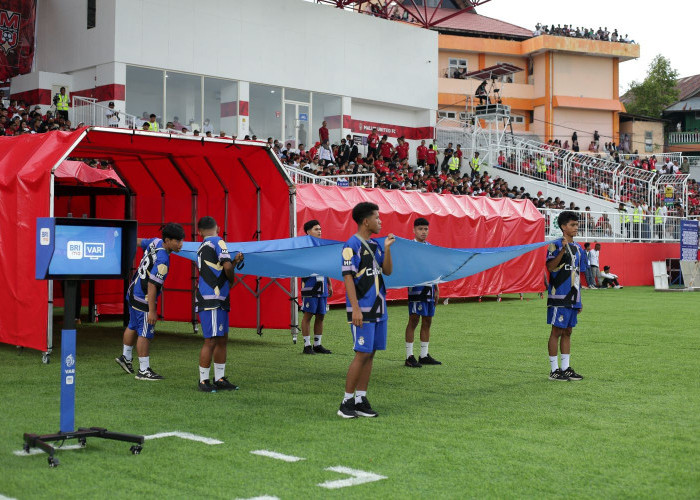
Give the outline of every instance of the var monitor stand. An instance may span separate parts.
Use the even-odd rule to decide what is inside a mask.
[[[38,448],[49,454],[48,463],[50,467],[55,467],[60,464],[55,455],[56,449],[49,443],[58,441],[62,442],[68,439],[77,439],[80,446],[85,448],[87,438],[99,438],[134,443],[129,450],[135,455],[141,452],[144,441],[144,436],[114,432],[99,427],[81,428],[74,430],[75,401],[76,349],[75,311],[78,280],[67,280],[65,290],[64,320],[62,332],[61,355],[62,359],[61,368],[61,385],[60,430],[54,434],[39,435],[25,432],[23,450],[29,454],[31,448]]]

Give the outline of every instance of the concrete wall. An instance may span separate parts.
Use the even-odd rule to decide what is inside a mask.
[[[605,142],[612,142],[612,123],[613,113],[609,111],[563,108],[555,108],[553,111],[554,133],[554,139],[559,139],[563,142],[568,139],[571,143],[571,137],[574,131],[577,131],[579,146],[581,151],[587,151],[590,142],[593,138],[593,132],[597,129],[600,135],[601,148]]]
[[[608,58],[558,53],[554,53],[553,68],[553,94],[557,95],[609,99],[613,99],[613,60]]]
[[[663,153],[664,135],[664,128],[663,123],[646,121],[631,120],[620,123],[620,133],[630,135],[631,151],[637,150],[640,154],[646,153],[651,154]],[[648,131],[652,133],[652,151],[647,151],[645,147],[645,138]]]

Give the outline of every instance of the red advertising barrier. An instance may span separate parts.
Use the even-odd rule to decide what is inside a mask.
[[[680,252],[680,243],[601,243],[601,248],[599,258],[601,273],[604,266],[610,266],[610,271],[619,276],[620,283],[624,286],[648,286],[654,284],[652,261],[663,261],[668,258],[679,258]]]

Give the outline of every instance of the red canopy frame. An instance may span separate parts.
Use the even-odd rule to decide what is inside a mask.
[[[108,160],[126,186],[125,203],[97,203],[94,212],[97,218],[133,218],[139,221],[139,237],[157,237],[161,224],[171,221],[181,223],[189,237],[196,240],[196,221],[203,215],[215,216],[227,241],[285,238],[296,234],[295,188],[279,161],[264,143],[217,138],[205,138],[109,128],[89,127],[71,133],[59,132],[0,139],[0,242],[4,251],[0,256],[0,270],[7,277],[8,288],[0,291],[0,297],[9,313],[0,315],[0,341],[47,351],[51,348],[53,285],[27,278],[34,275],[34,238],[37,217],[65,215],[65,205],[57,201],[53,170],[68,157]],[[296,296],[295,279],[272,286],[269,279],[246,276],[237,282],[243,284],[232,291],[232,302],[237,305],[230,325],[248,328],[288,328],[291,309],[293,334],[296,329],[296,309],[288,298]],[[159,313],[164,319],[196,322],[193,307],[193,287],[196,276],[193,265],[184,259],[173,258]],[[108,313],[121,313],[127,282],[99,281],[95,283],[101,302]],[[37,314],[45,300],[49,305],[48,314]]]

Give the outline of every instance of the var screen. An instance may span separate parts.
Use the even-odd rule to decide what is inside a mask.
[[[121,271],[122,245],[122,227],[77,226],[55,225],[55,249],[49,268],[49,274],[56,275],[119,275]]]

